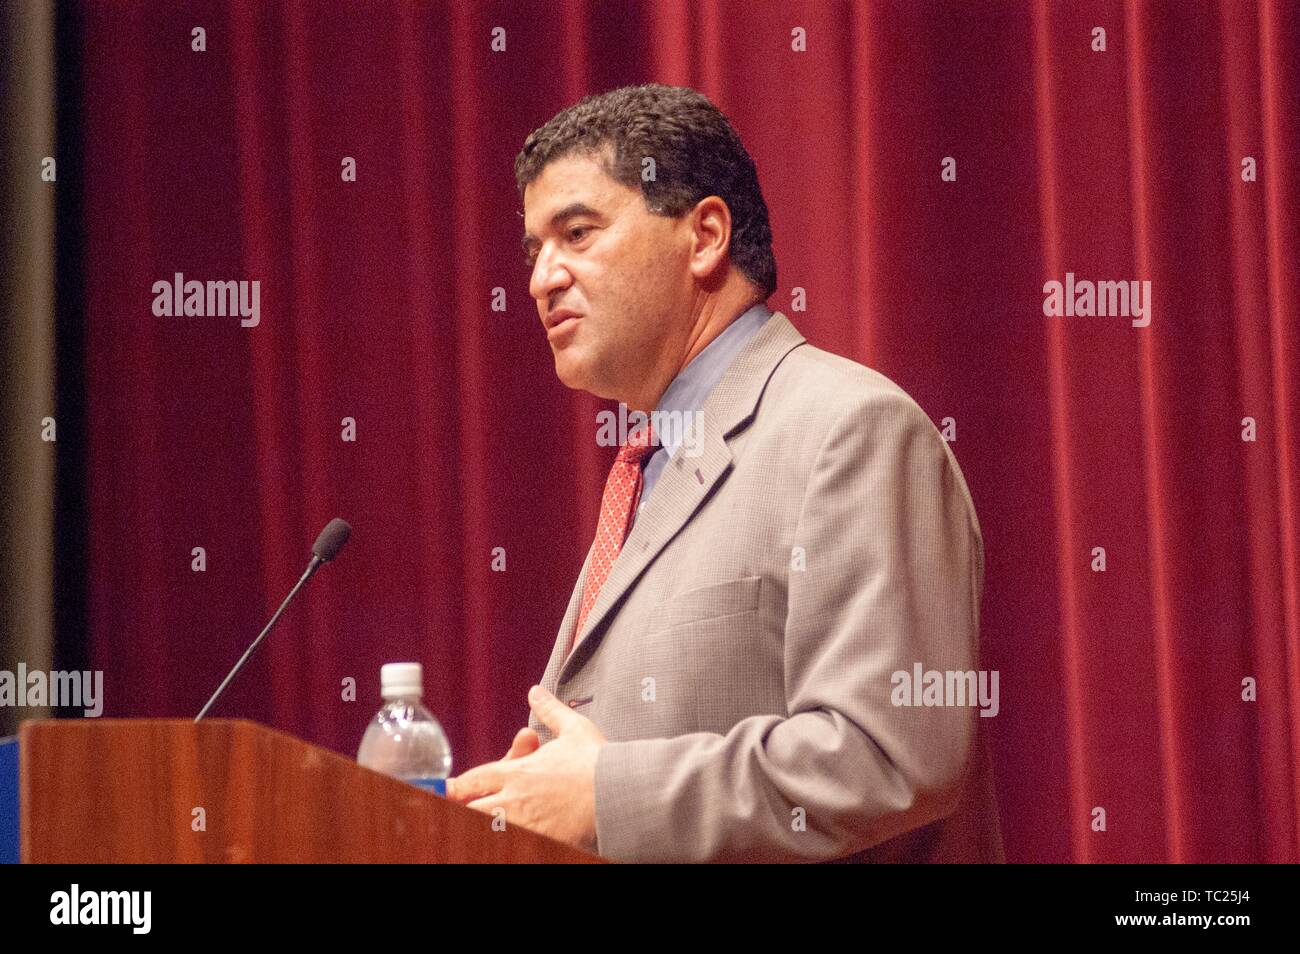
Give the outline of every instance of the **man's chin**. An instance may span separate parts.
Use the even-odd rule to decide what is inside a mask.
[[[587,392],[598,398],[607,398],[609,389],[604,387],[591,375],[588,363],[577,359],[571,348],[555,354],[555,365],[557,378],[568,388]]]
[[[568,388],[578,390],[587,390],[588,381],[583,364],[571,352],[570,348],[555,354],[555,366],[557,378]]]

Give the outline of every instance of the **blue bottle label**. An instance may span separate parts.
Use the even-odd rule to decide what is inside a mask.
[[[446,797],[446,780],[442,778],[418,778],[407,780],[412,784],[443,797]]]

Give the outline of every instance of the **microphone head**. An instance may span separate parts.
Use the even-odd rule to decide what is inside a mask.
[[[349,538],[351,531],[350,525],[340,518],[333,518],[321,532],[312,548],[313,554],[323,562],[328,562],[335,558]]]

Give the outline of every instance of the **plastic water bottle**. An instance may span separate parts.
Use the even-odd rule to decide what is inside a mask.
[[[422,704],[422,666],[418,663],[388,663],[381,667],[382,697],[386,702],[366,729],[358,752],[357,761],[361,765],[445,796],[447,779],[451,772],[452,758],[449,744],[440,723]]]

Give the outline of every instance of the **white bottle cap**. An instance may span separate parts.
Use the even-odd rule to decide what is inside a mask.
[[[422,667],[420,663],[386,663],[381,668],[382,699],[389,700],[406,696],[422,697]]]

